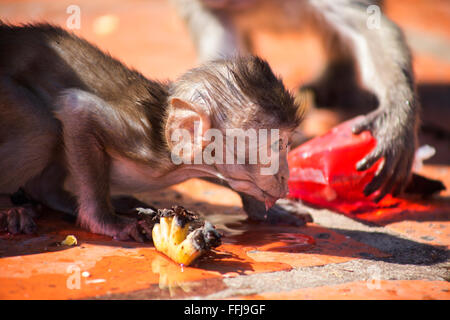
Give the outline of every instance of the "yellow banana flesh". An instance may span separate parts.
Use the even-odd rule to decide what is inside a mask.
[[[164,254],[177,263],[187,266],[191,264],[194,260],[212,248],[219,246],[221,243],[221,236],[211,223],[200,218],[200,216],[180,206],[174,206],[170,209],[137,208],[137,210],[148,223],[153,225],[151,233],[153,242],[156,250]]]
[[[161,217],[160,222],[155,224],[152,231],[153,242],[156,249],[166,255],[175,262],[186,266],[190,265],[193,261],[213,246],[218,246],[220,243],[220,237],[217,232],[209,227],[207,228],[199,228],[190,233],[189,232],[190,223],[185,221],[184,225],[177,216],[172,217]],[[211,233],[214,240],[209,243],[206,237],[211,236]],[[209,229],[214,231],[212,233],[205,230]]]
[[[189,224],[187,222],[183,228],[178,224],[175,217],[162,217],[159,223],[154,225],[152,232],[152,236],[154,245],[157,250],[163,253],[176,262],[187,266],[201,254],[201,250],[195,248],[193,242],[188,235]]]

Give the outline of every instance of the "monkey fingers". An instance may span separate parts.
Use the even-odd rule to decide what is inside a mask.
[[[117,216],[121,221],[120,225],[120,229],[114,237],[114,239],[122,241],[131,239],[143,243],[146,239],[151,240],[151,229],[154,223],[150,223],[143,219],[130,218],[125,216]]]
[[[358,134],[365,130],[370,131],[377,141],[377,145],[370,153],[357,163],[356,168],[359,172],[370,168],[383,158],[375,176],[367,185],[364,189],[364,193],[367,197],[379,189],[379,193],[374,200],[378,202],[387,194],[391,192],[398,194],[402,191],[408,182],[414,157],[415,147],[415,141],[414,134],[409,128],[399,128],[391,124],[392,120],[392,116],[386,110],[380,109],[369,114],[356,123],[353,129],[353,133]],[[391,130],[398,130],[396,132]]]
[[[387,153],[383,156],[383,150],[383,146],[377,146],[373,151],[357,164],[357,170],[366,170],[373,166],[382,156],[384,157],[374,177],[365,187],[363,191],[366,196],[368,196],[379,190],[378,195],[374,199],[375,202],[379,202],[385,195],[391,191],[395,184],[397,174],[401,161],[390,153]]]
[[[115,240],[121,240],[119,241],[129,240],[131,239],[141,243],[144,242],[144,236],[140,234],[137,221],[133,221],[132,223],[126,224],[120,232],[115,236],[114,237]]]
[[[280,199],[275,206],[272,207],[267,213],[266,221],[272,224],[285,224],[299,226],[304,226],[308,222],[312,222],[313,220],[310,214],[306,212],[304,208],[297,202],[285,199]]]
[[[406,186],[408,181],[413,159],[412,155],[411,157],[404,157],[407,159],[397,159],[395,166],[389,164],[390,169],[390,173],[387,178],[380,190],[379,194],[375,197],[374,201],[379,202],[383,198],[389,193],[392,193],[395,197],[402,192]],[[371,186],[376,177],[367,185]],[[374,190],[376,190],[379,188],[370,187]]]
[[[354,125],[351,131],[355,134],[359,134],[364,131],[367,130],[372,132],[375,126],[375,122],[377,118],[381,116],[383,112],[381,112],[383,111],[378,109],[370,113],[365,116],[361,116],[356,119],[358,119]]]
[[[413,165],[414,157],[410,156],[411,157],[407,157],[407,161],[401,161],[400,164],[399,173],[397,177],[396,183],[392,189],[392,193],[394,196],[398,196],[399,194],[403,193],[412,179],[410,178],[412,177],[411,170]]]
[[[312,222],[312,218],[298,202],[286,199],[279,199],[273,207],[266,211],[264,203],[241,193],[244,208],[250,220],[265,222],[271,224],[284,224],[298,226],[303,226],[308,222]]]
[[[23,233],[27,234],[31,234],[36,231],[37,227],[33,219],[37,215],[35,209],[30,205],[25,206],[18,206],[6,209],[0,209],[0,232],[3,231],[9,232],[13,234]]]
[[[385,184],[388,179],[393,176],[395,170],[398,162],[391,154],[387,154],[384,159],[371,182],[368,183],[364,189],[364,194],[367,196],[371,194],[380,188],[384,184]],[[371,167],[366,165],[366,161],[372,162],[371,158],[379,158],[381,155],[381,148],[376,147],[376,149],[364,159],[362,165],[357,167],[358,170],[365,170]]]
[[[368,169],[374,165],[380,158],[384,156],[387,164],[386,170],[390,167],[389,164],[393,159],[393,155],[387,153],[388,149],[391,149],[381,144],[385,141],[378,141],[381,140],[385,140],[377,137],[377,127],[380,125],[376,123],[378,123],[380,118],[384,117],[384,113],[380,110],[375,110],[375,111],[363,117],[353,126],[352,131],[355,134],[359,134],[364,131],[370,131],[377,140],[377,146],[365,157],[356,164],[356,169],[359,171],[363,171]],[[379,177],[384,176],[384,174],[387,172],[379,172],[383,174]]]
[[[379,189],[379,192],[374,199],[375,202],[379,202],[383,198],[391,191],[394,186],[396,182],[396,175],[393,173],[398,170],[399,163],[397,161],[395,165],[390,164],[386,165],[387,170],[384,171],[389,173],[382,178],[378,179],[378,175],[367,185],[364,191],[366,195],[370,194]],[[365,190],[369,188],[370,193]]]

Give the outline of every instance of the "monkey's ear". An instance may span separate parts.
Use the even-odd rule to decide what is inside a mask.
[[[168,117],[166,122],[165,133],[166,140],[171,151],[174,147],[174,143],[178,143],[179,139],[182,135],[189,134],[189,141],[184,140],[184,144],[192,144],[183,146],[187,148],[192,147],[191,151],[196,149],[193,148],[196,141],[200,145],[202,150],[205,143],[203,139],[205,133],[211,126],[210,116],[202,109],[183,100],[176,98],[171,98],[170,103]]]

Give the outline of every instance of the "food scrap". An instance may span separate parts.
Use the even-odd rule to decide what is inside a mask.
[[[72,235],[67,235],[69,236],[66,236],[65,241],[64,239],[61,243],[61,245],[73,246],[77,245],[77,239],[76,237]]]
[[[148,214],[153,214],[152,220],[156,220],[152,230],[152,237],[154,245],[157,251],[162,252],[174,261],[185,266],[189,265],[196,259],[203,254],[221,244],[221,236],[211,223],[204,221],[197,215],[181,206],[175,206],[170,209],[159,209],[156,211],[147,209],[137,208],[138,212]]]

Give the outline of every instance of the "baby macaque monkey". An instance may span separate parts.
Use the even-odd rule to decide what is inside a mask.
[[[416,97],[410,54],[401,30],[382,13],[377,1],[363,0],[172,0],[187,25],[197,50],[200,62],[229,57],[238,54],[247,54],[252,52],[251,39],[252,33],[259,30],[267,30],[276,32],[297,31],[305,27],[315,30],[321,37],[328,62],[324,72],[317,80],[302,87],[314,91],[317,106],[333,106],[345,101],[343,107],[349,107],[349,97],[358,110],[368,110],[372,106],[379,106],[353,128],[354,133],[359,133],[365,130],[370,130],[378,142],[376,148],[357,164],[357,170],[366,170],[376,163],[380,158],[384,158],[384,163],[375,177],[366,187],[364,191],[368,196],[379,189],[378,200],[391,191],[395,194],[400,193],[408,182],[416,148],[419,117],[419,103]],[[358,85],[376,96],[362,99],[358,98],[356,90]]]
[[[137,71],[132,70],[86,41],[60,28],[44,24],[17,27],[0,23],[0,194],[10,195],[20,188],[25,196],[33,201],[69,214],[77,213],[77,222],[90,231],[122,239],[144,240],[142,231],[151,236],[151,232],[145,222],[117,213],[126,211],[126,202],[131,203],[131,207],[146,206],[133,198],[118,198],[114,196],[156,190],[196,177],[220,179],[240,194],[247,214],[253,219],[302,225],[305,217],[292,215],[274,202],[287,194],[288,170],[286,154],[290,132],[301,122],[302,110],[265,61],[253,56],[211,62],[187,72],[176,81],[165,83],[149,80]],[[268,148],[278,156],[277,170],[270,174],[260,173],[271,163],[221,162],[192,161],[198,153],[180,152],[183,162],[175,164],[174,150],[182,143],[175,139],[178,130],[182,129],[192,135],[181,146],[188,147],[199,141],[200,152],[207,148],[206,137],[212,129],[226,137],[226,129],[279,130],[276,141],[271,140]],[[20,204],[20,196],[15,195],[12,206],[0,208],[0,227],[13,233],[34,231],[33,207]]]

